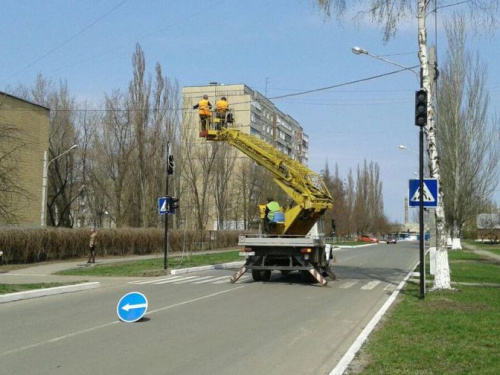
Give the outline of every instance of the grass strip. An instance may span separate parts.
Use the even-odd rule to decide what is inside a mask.
[[[136,261],[117,262],[106,264],[98,264],[88,267],[84,267],[61,271],[56,274],[60,275],[83,276],[100,276],[123,277],[133,277],[156,276],[164,275],[167,273],[164,269],[164,258],[158,258],[156,259],[151,259]],[[219,264],[237,261],[244,261],[243,257],[239,256],[239,251],[232,251],[220,253],[193,255],[189,257],[177,257],[169,259],[169,269],[182,268],[187,268],[199,266]]]
[[[408,283],[398,299],[398,303],[394,306],[378,328],[370,337],[351,366],[349,374],[455,374],[475,374],[482,375],[500,373],[500,326],[498,318],[500,314],[500,288],[460,285],[459,289],[427,292],[425,299],[419,300],[419,283]],[[500,264],[468,251],[448,251],[452,282],[457,281],[475,283],[500,283]]]

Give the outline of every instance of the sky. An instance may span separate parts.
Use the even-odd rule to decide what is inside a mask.
[[[354,23],[349,15],[340,23],[335,20],[326,20],[311,0],[219,0],[190,0],[176,1],[154,0],[0,0],[0,92],[22,85],[33,86],[39,73],[55,82],[66,82],[71,94],[78,99],[98,103],[114,90],[126,91],[132,76],[132,55],[138,42],[144,51],[148,72],[154,75],[155,63],[160,62],[164,75],[182,86],[208,85],[212,81],[221,84],[244,84],[270,98],[279,109],[299,121],[309,138],[309,167],[319,173],[327,164],[332,171],[337,165],[342,178],[366,161],[378,163],[383,189],[385,213],[391,222],[404,222],[404,199],[408,192],[408,180],[417,178],[419,129],[414,124],[415,91],[419,88],[418,76],[407,70],[396,74],[384,75],[396,71],[398,67],[368,56],[352,54],[351,47],[360,46],[374,55],[407,67],[418,66],[417,23],[413,18],[402,22],[395,37],[385,44],[381,29],[367,20]],[[471,44],[488,67],[489,77],[487,85],[491,98],[490,113],[500,113],[500,67],[499,30],[485,36],[477,36]],[[428,42],[437,45],[439,63],[444,63],[447,46],[442,21],[453,10],[466,10],[456,1],[439,1],[440,6],[454,5],[439,11],[436,24],[433,16],[428,18]],[[279,99],[284,95],[326,88],[330,89]],[[410,221],[418,221],[416,212],[410,209]],[[500,204],[500,189],[493,198]]]

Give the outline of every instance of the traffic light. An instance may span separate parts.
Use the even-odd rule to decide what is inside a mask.
[[[167,168],[167,175],[172,175],[174,172],[175,162],[174,164],[174,159],[173,155],[169,155],[168,157]]]
[[[428,98],[427,91],[423,89],[416,92],[415,107],[415,125],[421,127],[425,126],[427,123],[427,108]]]
[[[175,214],[175,210],[179,208],[179,199],[175,197],[170,197],[169,204],[169,213],[171,214]]]

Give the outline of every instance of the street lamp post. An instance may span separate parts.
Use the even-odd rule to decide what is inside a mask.
[[[43,168],[42,187],[42,196],[41,219],[41,226],[44,227],[46,226],[46,203],[47,197],[46,197],[48,170],[48,168],[52,162],[66,154],[70,152],[79,146],[75,144],[69,149],[47,162],[47,151],[44,152],[44,164]]]
[[[423,123],[416,124],[419,128],[419,177],[420,181],[419,188],[419,233],[420,235],[419,248],[420,293],[419,298],[421,299],[425,298],[425,264],[424,241],[424,217],[423,196],[424,174],[423,170],[424,158],[424,149],[423,145],[424,141],[423,127],[427,124]],[[422,87],[422,74],[414,71],[415,66],[409,68],[384,58],[372,54],[360,47],[353,47],[352,52],[357,55],[363,54],[373,58],[399,67],[411,72],[416,75],[419,82],[419,86]],[[407,149],[404,145],[400,145],[400,148]]]

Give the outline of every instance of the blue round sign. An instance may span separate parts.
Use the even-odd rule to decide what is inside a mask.
[[[148,302],[146,298],[142,293],[136,292],[130,292],[121,298],[117,306],[117,312],[119,319],[125,322],[135,322],[141,319],[145,315],[148,306]]]

